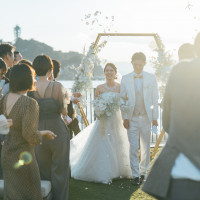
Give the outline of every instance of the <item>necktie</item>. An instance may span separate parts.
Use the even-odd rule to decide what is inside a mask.
[[[141,75],[135,75],[134,78],[140,78],[140,79],[144,77]]]

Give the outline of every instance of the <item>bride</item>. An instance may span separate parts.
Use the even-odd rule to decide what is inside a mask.
[[[70,153],[71,175],[73,178],[86,181],[97,182],[108,184],[112,182],[112,179],[117,178],[131,177],[131,170],[129,158],[129,145],[126,130],[124,129],[121,114],[118,108],[111,116],[103,120],[103,125],[101,120],[97,120],[81,132],[71,140],[70,146]],[[95,98],[105,97],[109,97],[111,95],[119,95],[120,91],[120,84],[114,81],[117,73],[117,69],[113,63],[107,63],[104,69],[104,73],[106,78],[106,83],[98,86],[95,92]]]

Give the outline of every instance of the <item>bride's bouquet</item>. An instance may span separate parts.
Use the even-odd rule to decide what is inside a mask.
[[[122,111],[124,112],[128,111],[128,107],[125,102],[120,96],[118,93],[107,93],[105,94],[99,95],[93,102],[95,113],[98,119],[102,118],[106,118],[109,117],[115,112],[121,108]]]

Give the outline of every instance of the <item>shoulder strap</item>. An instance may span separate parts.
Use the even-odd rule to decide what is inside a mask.
[[[51,98],[54,90],[55,82],[53,82],[53,84],[51,92]]]
[[[50,81],[46,88],[44,93],[43,98],[45,98],[47,90],[49,87],[51,83]],[[39,95],[39,92],[38,93]]]

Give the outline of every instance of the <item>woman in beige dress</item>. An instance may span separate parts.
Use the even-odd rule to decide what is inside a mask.
[[[38,126],[39,108],[37,102],[31,98],[26,96],[27,91],[32,90],[34,84],[33,79],[34,81],[33,71],[28,65],[22,64],[21,65],[17,65],[12,68],[10,76],[10,92],[3,97],[0,101],[0,114],[4,114],[7,118],[12,119],[13,123],[8,134],[6,135],[2,149],[2,157],[1,159],[3,171],[4,185],[4,199],[15,200],[17,199],[42,200],[42,199],[39,170],[36,160],[34,151],[35,145],[40,144],[42,136],[44,136],[49,139],[54,139],[55,135],[50,131],[38,131]]]

